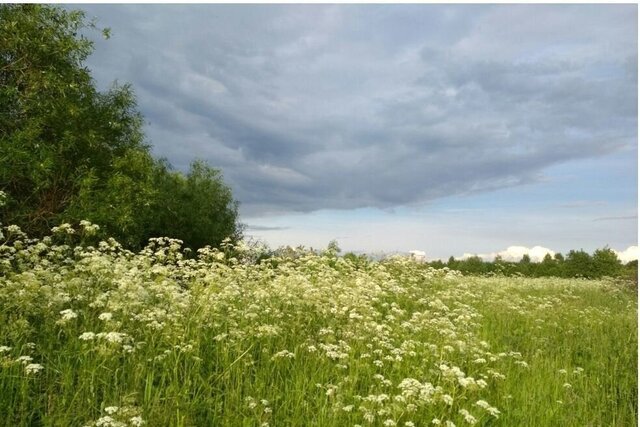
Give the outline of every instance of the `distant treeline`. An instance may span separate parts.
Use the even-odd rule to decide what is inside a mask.
[[[154,158],[143,133],[143,119],[137,108],[133,90],[127,85],[114,85],[107,91],[99,92],[84,61],[93,52],[93,43],[83,35],[98,28],[80,11],[69,11],[57,6],[30,4],[0,4],[0,194],[4,194],[4,207],[0,208],[0,223],[17,225],[32,237],[41,237],[49,234],[52,227],[64,223],[78,224],[83,219],[101,225],[100,233],[104,236],[112,236],[128,247],[135,249],[144,246],[150,237],[166,236],[181,239],[191,248],[220,244],[225,237],[238,238],[241,231],[238,221],[237,205],[220,171],[201,161],[194,162],[187,173],[173,170],[166,160]],[[108,38],[109,30],[103,30],[104,37]],[[178,147],[183,143],[178,140],[173,143]]]
[[[565,255],[558,253],[553,256],[547,254],[541,262],[532,262],[530,256],[525,254],[519,262],[504,261],[500,256],[489,262],[475,256],[461,260],[450,257],[447,262],[438,260],[426,263],[435,268],[441,268],[446,267],[460,271],[464,274],[471,275],[487,274],[520,275],[531,277],[582,277],[586,278],[621,277],[637,280],[638,264],[637,259],[626,264],[622,264],[614,251],[607,247],[597,250],[590,254],[583,250],[572,250]]]
[[[595,279],[606,277],[618,278],[631,280],[637,283],[638,277],[638,261],[636,260],[623,264],[612,249],[606,247],[595,250],[592,255],[583,250],[571,250],[565,255],[557,253],[553,256],[547,253],[541,262],[533,262],[529,255],[524,255],[519,262],[507,261],[498,256],[492,261],[485,261],[477,255],[464,259],[455,259],[452,255],[446,262],[439,260],[424,262],[424,265],[438,269],[447,268],[459,271],[465,275],[502,275],[506,276],[584,278]],[[365,254],[356,254],[348,251],[342,256],[355,264],[365,266],[373,259]],[[336,242],[331,242],[326,250],[337,254],[340,250]],[[280,248],[275,252],[280,256],[285,256],[289,253],[296,253],[292,249],[284,250]]]

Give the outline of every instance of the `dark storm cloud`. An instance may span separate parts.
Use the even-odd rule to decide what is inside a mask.
[[[445,196],[485,191],[537,181],[549,166],[576,159],[595,157],[637,144],[637,13],[634,5],[524,5],[504,6],[368,5],[275,5],[196,5],[184,6],[84,5],[103,25],[113,27],[113,39],[96,43],[96,52],[89,62],[102,86],[115,79],[132,82],[149,125],[147,132],[157,154],[164,156],[181,169],[198,156],[222,168],[245,214],[317,210],[325,208],[389,207],[417,204]]]

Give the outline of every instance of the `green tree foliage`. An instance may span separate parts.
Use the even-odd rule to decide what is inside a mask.
[[[460,271],[465,274],[483,274],[488,273],[492,274],[509,275],[518,274],[531,277],[581,277],[594,279],[605,277],[620,277],[637,283],[637,261],[632,261],[623,266],[614,251],[606,247],[597,250],[591,255],[583,250],[572,250],[565,256],[559,253],[552,256],[548,253],[541,262],[532,262],[530,256],[525,254],[519,262],[511,262],[503,260],[498,254],[492,262],[485,262],[477,256],[471,257],[464,260],[456,260],[451,256],[446,266]],[[441,268],[444,264],[440,261],[433,261],[427,264],[435,268]]]
[[[558,276],[559,274],[558,264],[557,260],[548,253],[547,253],[538,267],[538,276]]]
[[[638,281],[638,260],[634,260],[623,266],[621,275],[628,280],[634,283],[637,289]]]
[[[83,12],[67,12],[62,9],[39,5],[2,5],[0,9],[0,152],[0,184],[9,197],[9,205],[2,222],[18,224],[30,233],[43,234],[68,207],[83,182],[93,175],[98,182],[111,174],[113,161],[131,150],[147,150],[142,143],[141,117],[135,110],[135,101],[129,86],[115,86],[106,93],[96,92],[89,71],[81,65],[92,50],[92,42],[77,33],[93,24],[85,23]]]
[[[458,269],[464,273],[471,274],[481,274],[487,272],[486,264],[479,256],[475,255],[459,262]]]
[[[571,250],[566,256],[564,264],[564,276],[569,277],[594,277],[594,272],[593,265],[591,256],[583,250]]]
[[[594,252],[592,258],[593,267],[592,270],[598,275],[614,277],[620,274],[622,270],[622,265],[615,252],[606,246],[605,248],[599,249]]]
[[[182,239],[189,246],[217,245],[225,236],[238,237],[240,230],[237,223],[237,205],[218,171],[201,162],[195,163],[187,175],[172,171],[166,163],[152,158],[142,130],[143,121],[132,90],[128,85],[115,85],[105,93],[97,91],[89,71],[83,63],[93,50],[93,43],[81,33],[97,27],[80,11],[67,11],[59,7],[34,5],[0,5],[0,190],[7,194],[7,204],[0,212],[0,223],[15,224],[34,237],[46,235],[53,225],[85,219],[100,224],[105,235],[113,236],[130,247],[140,247],[151,237],[162,235]]]
[[[165,163],[156,171],[155,178],[157,189],[157,196],[151,204],[153,215],[149,220],[149,236],[174,236],[183,240],[187,246],[198,248],[207,245],[218,246],[224,238],[230,237],[234,240],[240,237],[242,231],[237,221],[237,205],[232,196],[230,188],[224,184],[220,170],[212,168],[202,161],[195,161],[186,176],[179,172],[171,171],[170,167]]]

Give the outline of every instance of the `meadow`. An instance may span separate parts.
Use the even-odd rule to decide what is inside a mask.
[[[140,252],[125,251],[114,239],[89,244],[97,226],[85,222],[76,230],[67,225],[54,228],[51,237],[30,240],[16,227],[4,227],[0,248],[0,424],[8,426],[428,426],[637,426],[637,292],[624,283],[612,280],[505,277],[468,277],[450,269],[435,269],[403,257],[375,262],[340,257],[331,248],[321,253],[294,249],[285,255],[263,258],[259,249],[225,244],[221,250],[206,248],[191,254],[175,239],[154,239]]]

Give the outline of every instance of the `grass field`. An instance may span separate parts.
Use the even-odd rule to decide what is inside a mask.
[[[319,255],[304,253],[253,263],[253,252],[204,250],[196,258],[184,259],[176,241],[158,240],[137,255],[123,250],[112,240],[86,249],[63,244],[72,231],[64,226],[49,240],[28,242],[14,229],[13,243],[0,246],[0,423],[9,426],[389,426],[474,425],[509,426],[632,426],[637,424],[637,291],[614,281],[462,277],[454,271],[431,269],[406,259],[354,263],[329,252]]]

